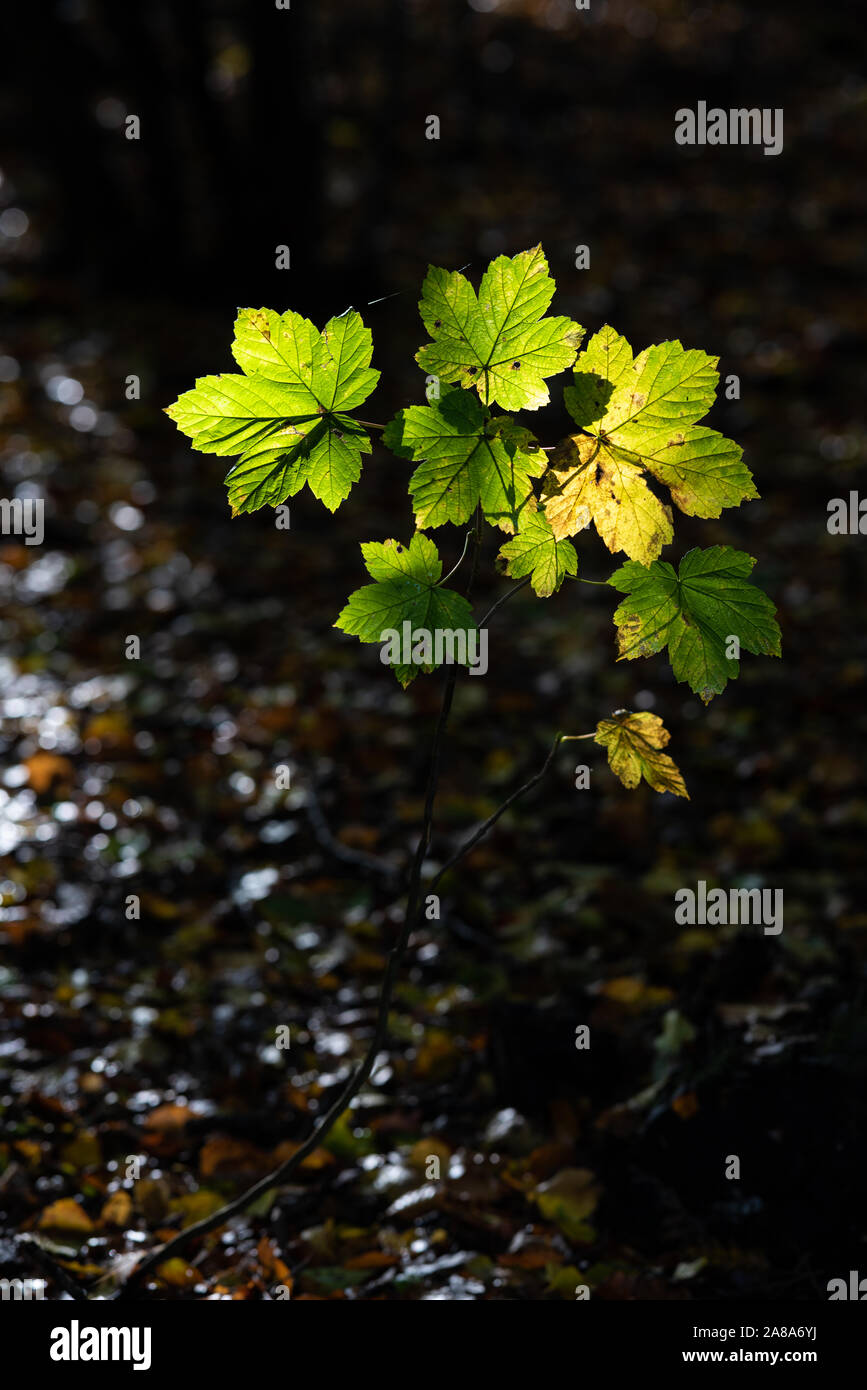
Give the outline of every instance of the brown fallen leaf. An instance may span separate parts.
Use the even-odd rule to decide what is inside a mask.
[[[671,1103],[671,1107],[679,1117],[680,1119],[685,1120],[693,1117],[697,1112],[699,1108],[699,1103],[695,1092],[690,1091],[682,1094],[674,1098]]]
[[[102,1222],[121,1228],[126,1226],[132,1213],[132,1199],[130,1193],[123,1189],[118,1189],[110,1195],[102,1207],[101,1216]]]
[[[55,781],[59,779],[65,782],[71,782],[74,776],[74,766],[68,758],[46,751],[40,750],[24,761],[24,765],[27,769],[30,785],[39,795],[49,791]]]
[[[344,1267],[348,1269],[385,1268],[401,1264],[400,1257],[383,1251],[372,1250],[353,1257],[344,1262]]]
[[[262,1236],[257,1245],[257,1254],[261,1268],[268,1282],[274,1282],[285,1285],[291,1289],[293,1281],[290,1269],[277,1253],[273,1243],[267,1236]]]
[[[221,1177],[231,1177],[241,1175],[253,1176],[269,1167],[268,1158],[264,1152],[248,1141],[225,1136],[218,1136],[207,1141],[202,1147],[199,1157],[199,1171],[202,1178]]]
[[[174,1135],[182,1131],[188,1120],[192,1118],[194,1113],[190,1107],[168,1103],[158,1107],[147,1115],[144,1121],[144,1127],[146,1131],[154,1131],[167,1135]]]
[[[39,1228],[73,1233],[90,1234],[97,1228],[82,1206],[72,1198],[65,1198],[55,1201],[42,1211],[39,1221]]]
[[[153,1227],[163,1222],[169,1211],[169,1188],[165,1178],[142,1178],[136,1182],[134,1189],[134,1199],[136,1208],[140,1211],[149,1227]]]
[[[333,1165],[336,1161],[333,1154],[321,1147],[316,1147],[302,1162],[300,1166],[302,1170],[314,1171]],[[300,1142],[288,1140],[282,1142],[272,1150],[269,1156],[269,1166],[275,1167],[290,1158],[301,1146]]]

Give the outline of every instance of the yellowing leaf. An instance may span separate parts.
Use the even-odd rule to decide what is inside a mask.
[[[667,645],[675,679],[687,682],[706,704],[739,672],[738,656],[741,647],[756,654],[780,655],[781,636],[772,601],[748,579],[756,561],[750,555],[718,545],[705,550],[693,549],[684,556],[677,572],[665,561],[655,561],[649,568],[627,561],[607,581],[626,596],[614,614],[621,659],[651,655]]]
[[[602,985],[600,992],[604,997],[623,1006],[636,1009],[653,1008],[670,1001],[674,996],[668,987],[648,985],[641,977],[631,976],[619,976],[608,980]]]
[[[604,996],[613,1000],[618,1003],[629,1004],[637,1003],[641,998],[645,989],[644,981],[640,977],[620,976],[606,981],[602,986],[600,991]]]
[[[186,1194],[174,1200],[171,1205],[172,1211],[180,1211],[183,1217],[181,1225],[182,1229],[210,1216],[224,1204],[224,1199],[217,1193],[206,1188],[200,1188],[195,1192]]]
[[[95,1167],[102,1163],[102,1153],[99,1139],[93,1131],[81,1130],[62,1148],[61,1155],[63,1163],[68,1164],[78,1170],[88,1167]]]
[[[532,1197],[545,1219],[554,1222],[571,1241],[583,1242],[593,1237],[586,1220],[596,1208],[602,1190],[590,1169],[565,1168],[535,1189]]]
[[[195,1283],[199,1277],[194,1269],[183,1259],[179,1257],[175,1257],[158,1266],[156,1272],[157,1276],[165,1283],[171,1287],[180,1288],[185,1288]]]
[[[40,1165],[42,1158],[42,1150],[41,1146],[38,1142],[31,1140],[22,1140],[14,1142],[13,1149],[24,1159],[30,1168]]]
[[[670,756],[661,751],[669,742],[670,736],[659,717],[648,712],[636,713],[620,710],[597,725],[594,741],[606,749],[610,767],[625,787],[634,789],[643,777],[654,790],[689,798],[681,773]]]
[[[547,1281],[546,1290],[561,1298],[571,1301],[575,1300],[575,1290],[578,1285],[587,1282],[586,1277],[576,1266],[570,1265],[559,1267],[553,1262],[545,1266],[545,1272]]]
[[[623,550],[641,564],[649,564],[673,538],[670,512],[651,491],[644,480],[641,469],[629,456],[590,435],[575,435],[563,440],[551,454],[551,466],[542,483],[542,499],[546,517],[557,541],[575,534],[593,521],[601,538],[612,553]]]
[[[672,537],[670,515],[644,482],[645,473],[670,489],[673,502],[688,515],[717,518],[723,509],[758,496],[740,447],[713,430],[697,423],[713,404],[718,377],[717,360],[698,350],[685,350],[677,340],[653,345],[634,358],[627,340],[607,326],[593,337],[575,365],[574,383],[563,392],[567,407],[585,435],[573,437],[552,458],[552,475],[543,482],[543,493],[551,496],[546,511],[558,539],[573,534],[593,520],[610,551],[624,550],[630,558],[648,566]]]

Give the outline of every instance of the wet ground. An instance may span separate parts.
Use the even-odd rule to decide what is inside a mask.
[[[391,1018],[391,1039],[359,1104],[285,1188],[160,1271],[143,1295],[164,1298],[455,1299],[573,1299],[580,1283],[602,1299],[824,1299],[826,1280],[857,1267],[865,1218],[861,1162],[867,1062],[864,729],[863,537],[827,534],[827,500],[857,487],[863,455],[863,238],[855,180],[864,91],[835,49],[790,121],[802,155],[771,179],[758,151],[737,170],[651,160],[654,124],[631,134],[629,170],[606,162],[624,105],[613,89],[586,95],[584,177],[595,187],[580,238],[555,193],[568,131],[553,120],[543,165],[524,151],[520,209],[506,185],[516,152],[485,127],[496,174],[480,203],[470,153],[455,165],[450,201],[432,217],[431,174],[407,151],[400,190],[386,209],[400,233],[393,259],[346,265],[345,219],[330,231],[310,312],[319,320],[356,302],[372,326],[386,381],[364,409],[376,421],[421,394],[414,290],[428,255],[451,267],[543,240],[561,289],[554,306],[593,329],[610,320],[639,346],[671,336],[722,355],[721,369],[741,376],[741,400],[719,403],[710,422],[743,443],[763,499],[711,523],[678,519],[676,547],[731,543],[759,557],[755,578],[778,602],[784,660],[744,659],[740,677],[708,710],[673,681],[665,659],[615,664],[610,591],[575,584],[545,602],[524,591],[492,621],[488,677],[459,683],[437,810],[434,865],[542,763],[556,729],[583,732],[621,705],[663,715],[691,802],[621,788],[594,750],[590,793],[576,791],[572,750],[442,886],[442,915],[415,933]],[[334,519],[305,494],[284,533],[265,512],[231,522],[218,461],[191,453],[160,411],[198,375],[227,369],[232,308],[246,297],[237,265],[209,304],[140,293],[91,294],[42,258],[51,220],[21,178],[0,188],[8,206],[28,203],[28,231],[4,240],[4,324],[0,341],[0,465],[4,495],[46,499],[45,544],[0,544],[2,1087],[3,1275],[29,1274],[10,1238],[29,1231],[90,1291],[111,1292],[135,1255],[209,1212],[289,1155],[364,1051],[420,821],[426,757],[442,676],[419,680],[404,695],[377,658],[332,628],[347,593],[364,580],[358,541],[410,535],[406,465],[378,446],[349,502]],[[783,934],[675,924],[673,892],[698,881],[785,891]],[[625,82],[643,73],[639,40],[623,25],[606,40]],[[777,81],[797,92],[810,36],[786,36]],[[581,537],[581,574],[603,580],[614,566],[600,542]],[[479,580],[479,612],[503,592],[489,539]],[[552,31],[546,80],[565,92],[569,65]],[[653,42],[678,67],[677,19],[666,17]],[[575,238],[600,247],[584,281],[570,259]],[[437,533],[447,569],[459,558],[463,533]],[[553,444],[567,422],[557,404],[545,416]],[[486,37],[520,51],[521,29]],[[141,400],[125,398],[129,375],[141,377]],[[590,1051],[574,1046],[580,1025],[591,1025]],[[739,1183],[724,1177],[732,1154],[742,1161]]]

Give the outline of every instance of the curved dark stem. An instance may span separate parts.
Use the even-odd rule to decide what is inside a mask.
[[[190,1242],[213,1231],[244,1210],[259,1197],[286,1179],[318,1146],[370,1076],[377,1057],[387,1040],[388,1018],[395,982],[413,929],[419,919],[423,867],[432,835],[433,811],[439,778],[443,741],[455,690],[458,667],[450,666],[447,676],[432,744],[421,831],[410,874],[405,914],[399,935],[388,956],[379,1002],[374,1032],[362,1062],[347,1080],[337,1097],[298,1150],[274,1170],[217,1211],[184,1229],[164,1244],[146,1255],[129,1277],[116,1297],[123,1299],[153,1270],[188,1246]],[[480,512],[477,512],[473,569],[468,589],[468,596],[476,574],[480,535]]]
[[[541,768],[529,779],[506,799],[500,806],[449,859],[432,880],[429,886],[434,889],[440,881],[487,833],[511,805],[532,788],[543,778],[549,768],[557,749],[564,738],[563,733],[558,733]]]
[[[463,549],[460,558],[452,569],[443,578],[439,580],[436,587],[440,587],[446,584],[449,579],[454,575],[464,560],[469,543],[473,536],[473,532],[469,531],[466,536]]]
[[[516,593],[531,582],[531,576],[527,576],[510,589],[495,602],[480,621],[478,627],[482,629],[495,612]]]
[[[65,1269],[54,1260],[35,1238],[27,1236],[18,1237],[18,1248],[32,1259],[48,1277],[52,1279],[75,1301],[89,1301],[87,1293],[68,1273]]]

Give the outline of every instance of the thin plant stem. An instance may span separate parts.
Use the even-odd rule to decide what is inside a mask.
[[[495,612],[516,593],[530,583],[531,576],[527,576],[510,589],[495,602],[480,621],[479,628],[483,628]]]
[[[507,798],[501,805],[463,844],[450,858],[434,877],[429,886],[434,889],[440,881],[488,832],[510,806],[539,782],[545,775],[561,742],[565,741],[569,737],[558,732],[541,768],[530,778]],[[576,737],[593,737],[591,735]]]
[[[445,584],[456,572],[462,564],[466,554],[469,543],[473,536],[473,531],[468,531],[466,535],[463,549],[460,557],[455,565],[452,569],[435,587],[439,587]]]
[[[52,1278],[74,1301],[88,1301],[88,1295],[82,1287],[41,1245],[38,1240],[31,1236],[22,1236],[18,1238],[18,1249],[39,1265],[48,1278]]]
[[[388,956],[373,1035],[361,1063],[349,1077],[337,1097],[300,1147],[278,1167],[215,1212],[184,1229],[161,1246],[149,1252],[130,1275],[116,1297],[126,1298],[148,1274],[187,1247],[191,1241],[210,1233],[247,1208],[261,1196],[284,1181],[319,1145],[368,1079],[388,1035],[388,1018],[394,987],[412,931],[419,918],[423,868],[432,834],[434,804],[438,787],[443,743],[454,694],[458,669],[454,664],[449,668],[432,743],[421,830],[410,873],[406,907],[400,933]],[[468,587],[468,597],[475,578],[480,540],[480,513],[477,509],[473,569]]]

